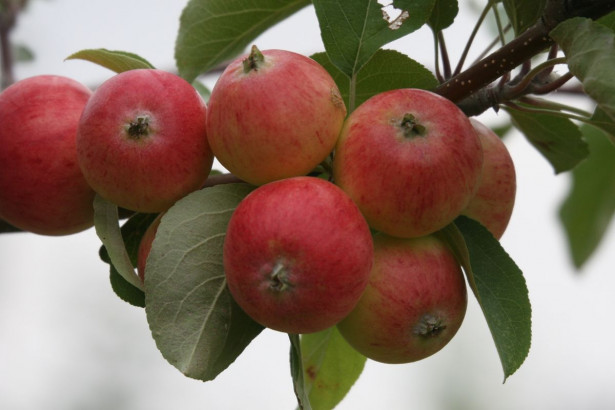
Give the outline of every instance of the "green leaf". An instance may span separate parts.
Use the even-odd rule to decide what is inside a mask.
[[[394,0],[393,5],[401,14],[392,21],[388,21],[383,14],[384,7],[375,0],[357,0],[353,1],[335,0],[313,0],[314,5],[319,22],[323,42],[328,55],[334,65],[350,78],[360,70],[376,51],[386,44],[402,37],[416,30],[427,22],[436,0]]]
[[[402,88],[418,88],[431,90],[438,86],[438,81],[431,72],[419,63],[399,52],[392,50],[381,50],[377,51],[370,60],[357,75],[356,83],[355,106],[359,105],[372,96],[385,91]],[[332,75],[338,87],[347,106],[351,106],[349,99],[349,79],[331,63],[326,53],[318,53],[311,56]]]
[[[514,373],[523,363],[528,354],[531,343],[531,308],[526,283],[522,272],[489,231],[478,222],[461,215],[455,222],[438,233],[449,245],[462,265],[470,285],[482,309],[497,349],[504,371],[504,380]]]
[[[311,405],[318,410],[331,410],[343,399],[359,377],[363,370],[367,358],[354,350],[343,338],[335,326],[323,331],[309,334],[301,335],[301,348],[304,377]]]
[[[309,4],[309,0],[190,0],[183,11],[180,20],[180,26],[175,47],[175,57],[180,76],[191,82],[200,74],[239,55],[257,37],[267,29]]]
[[[102,49],[87,49],[79,51],[67,57],[66,60],[80,59],[94,63],[118,73],[135,69],[150,69],[155,67],[145,59],[135,54],[123,51]]]
[[[137,266],[138,251],[142,236],[158,214],[149,214],[137,213],[129,218],[120,229],[127,253],[133,266]],[[98,250],[102,260],[110,265],[110,279],[112,288],[118,297],[134,306],[145,307],[145,299],[143,291],[137,288],[128,282],[120,275],[111,262],[107,251],[104,245]]]
[[[595,21],[599,23],[604,25],[612,30],[615,30],[615,12],[611,12]]]
[[[211,95],[211,90],[204,84],[197,80],[194,80],[192,83],[193,86],[197,91],[206,103],[208,101]]]
[[[237,205],[254,188],[246,184],[229,184],[216,186],[193,192],[180,200],[166,212],[162,218],[149,255],[145,276],[146,314],[153,337],[163,356],[186,376],[204,381],[213,379],[233,362],[263,327],[255,322],[242,311],[231,296],[227,288],[222,259],[224,240],[229,219]]]
[[[302,360],[302,356],[300,336],[296,334],[289,334],[290,344],[291,342],[290,353],[290,364],[291,376],[293,381],[293,385],[298,404],[299,409],[304,410],[311,410],[311,406],[306,387],[306,382],[304,376],[304,372]]]
[[[615,144],[615,121],[599,107],[597,106],[591,119],[591,124],[605,132],[606,136],[610,139],[613,144]]]
[[[32,62],[35,56],[32,50],[28,47],[24,45],[18,44],[13,44],[12,47],[13,58],[16,63]]]
[[[547,0],[503,0],[504,7],[511,24],[516,35],[520,34],[535,23],[542,15]]]
[[[549,34],[561,48],[565,54],[570,72],[582,82],[585,91],[601,108],[611,119],[615,120],[615,34],[613,30],[604,25],[585,18],[579,18],[568,19],[560,24]]]
[[[119,275],[131,285],[142,291],[143,286],[139,278],[136,273],[130,257],[127,251],[119,225],[119,220],[118,209],[116,205],[96,195],[93,203],[94,209],[94,219],[95,231],[105,247],[109,260]]]
[[[443,30],[450,26],[454,22],[459,10],[457,0],[436,0],[436,2],[429,19],[428,23],[433,31],[436,32]]]
[[[556,173],[567,171],[573,168],[589,154],[588,148],[578,127],[569,119],[542,113],[531,113],[507,108],[506,110],[510,115],[513,123],[526,137],[529,141],[552,165]]]
[[[572,184],[571,189],[560,209],[559,215],[565,229],[567,239],[573,262],[577,268],[581,268],[598,247],[615,213],[615,148],[600,130],[590,126],[583,126],[582,130],[589,144],[591,155],[572,171]]]

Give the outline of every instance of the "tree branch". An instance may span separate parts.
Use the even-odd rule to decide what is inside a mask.
[[[488,56],[479,61],[469,68],[440,85],[435,92],[458,104],[468,116],[477,115],[502,102],[502,97],[499,93],[499,89],[487,87],[499,78],[553,45],[553,41],[549,36],[550,31],[566,19],[579,16],[595,19],[607,14],[615,9],[615,0],[548,0],[542,16],[535,24],[513,40]]]

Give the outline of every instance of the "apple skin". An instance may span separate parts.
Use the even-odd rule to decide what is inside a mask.
[[[121,207],[139,212],[154,213],[168,209],[176,201],[192,191],[199,189],[209,174],[213,161],[213,155],[206,139],[206,107],[204,101],[190,84],[175,74],[155,69],[138,69],[120,73],[104,82],[94,93],[83,111],[79,124],[77,142],[79,163],[88,182],[99,195]],[[139,118],[147,118],[148,123],[139,125]]]
[[[264,61],[257,63],[258,68],[244,72],[244,63],[259,49],[253,49],[252,54],[235,59],[225,70],[214,86],[208,104],[207,130],[209,142],[216,157],[225,168],[244,181],[257,185],[280,179],[308,174],[329,155],[334,147],[346,114],[345,106],[335,82],[324,68],[308,57],[284,50],[262,50]]]
[[[235,210],[229,223],[223,249],[223,262],[229,290],[240,307],[256,321],[271,329],[295,334],[316,332],[333,326],[350,312],[359,299],[367,283],[373,259],[373,245],[369,227],[355,204],[335,184],[313,177],[294,177],[263,185],[246,196]]]
[[[433,235],[410,239],[396,238],[378,232],[374,237],[374,262],[369,282],[360,301],[350,314],[336,326],[347,342],[360,353],[373,360],[385,363],[408,363],[423,359],[442,349],[455,336],[463,321],[467,306],[467,293],[465,280],[459,264],[447,246]]]
[[[141,238],[137,252],[137,272],[141,282],[144,282],[146,267],[147,259],[151,250],[152,246],[154,240],[163,215],[165,214],[161,212],[152,222],[146,230]]]
[[[419,237],[435,232],[453,221],[467,205],[477,189],[483,160],[481,144],[469,120],[461,110],[450,101],[429,91],[414,89],[397,89],[376,95],[366,101],[350,114],[345,123],[336,146],[333,168],[334,180],[357,204],[372,228],[397,237]],[[413,121],[419,125],[413,127]]]
[[[81,113],[92,93],[87,87],[70,78],[53,75],[40,75],[21,80],[8,87],[0,95],[0,215],[4,220],[22,230],[44,235],[66,235],[82,231],[93,225],[93,206],[94,192],[83,177],[77,161],[76,140],[77,127]]]
[[[478,190],[462,214],[476,220],[486,227],[498,240],[502,237],[509,223],[514,207],[516,192],[516,173],[512,158],[505,144],[493,131],[472,117],[471,122],[481,140],[484,155],[483,170]]]

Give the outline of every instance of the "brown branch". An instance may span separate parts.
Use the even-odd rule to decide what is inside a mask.
[[[440,85],[435,92],[457,103],[489,85],[494,81],[543,51],[554,42],[548,35],[549,30],[541,19],[538,23],[510,42],[464,71]]]
[[[549,36],[550,31],[566,19],[579,16],[595,19],[607,14],[615,9],[615,0],[548,0],[543,14],[536,24],[528,29],[516,38],[493,53],[479,61],[469,68],[441,84],[435,91],[439,94],[458,104],[467,115],[477,115],[503,101],[502,96],[498,94],[501,88],[488,88],[492,83],[504,75],[535,56],[541,53],[555,43]]]

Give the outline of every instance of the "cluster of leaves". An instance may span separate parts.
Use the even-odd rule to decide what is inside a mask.
[[[237,204],[254,188],[244,183],[211,186],[186,196],[164,214],[151,251],[144,285],[137,279],[133,268],[140,237],[155,215],[134,214],[120,229],[117,206],[96,198],[96,230],[103,243],[101,258],[110,264],[113,289],[123,300],[145,308],[152,335],[163,356],[186,376],[210,381],[228,367],[263,329],[240,310],[226,288],[222,260],[222,246],[228,221]],[[458,8],[456,0],[394,0],[393,5],[401,13],[392,20],[380,4],[371,0],[190,0],[183,12],[175,50],[179,75],[196,85],[198,76],[241,54],[259,34],[312,3],[319,22],[325,51],[311,56],[332,74],[350,110],[374,94],[391,89],[410,87],[437,90],[441,78],[407,55],[381,47],[428,24],[438,42],[443,31],[454,23]],[[598,23],[585,18],[574,18],[559,25],[551,35],[564,53],[571,73],[582,81],[587,93],[599,104],[593,114],[543,100],[523,99],[504,105],[514,124],[559,172],[573,170],[575,186],[561,213],[573,244],[576,263],[580,265],[599,243],[605,225],[615,210],[613,146],[604,135],[615,135],[615,111],[613,71],[613,19],[609,16]],[[462,264],[470,286],[483,311],[507,378],[519,368],[529,352],[531,336],[531,308],[523,274],[498,242],[479,223],[461,217],[438,234],[448,241]],[[343,398],[363,370],[365,358],[351,349],[334,328],[308,335],[289,335],[291,372],[300,407],[332,408]],[[153,68],[146,60],[131,53],[99,49],[81,51],[69,57],[88,60],[119,72],[136,68]],[[546,1],[503,1],[504,12],[517,35],[525,32],[542,14]],[[492,9],[499,20],[498,2],[490,2],[483,15]],[[590,194],[597,201],[581,201]],[[528,73],[532,78],[542,72],[534,70]],[[587,123],[580,128],[573,120]],[[587,159],[590,150],[596,153]]]

